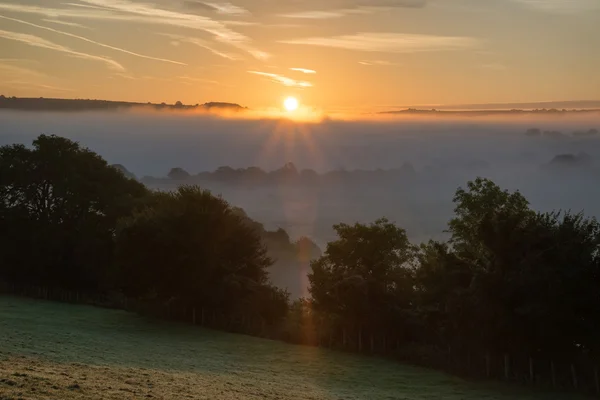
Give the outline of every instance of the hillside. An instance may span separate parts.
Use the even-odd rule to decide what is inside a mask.
[[[242,111],[248,109],[235,103],[217,102],[210,102],[202,104],[189,105],[185,105],[180,102],[173,104],[159,103],[143,103],[86,99],[67,99],[45,98],[21,98],[0,96],[0,109],[4,109],[28,111],[109,111],[138,108],[160,110],[169,110],[173,111],[182,110],[215,111],[214,110]]]
[[[98,399],[147,398],[162,399],[222,399],[367,400],[434,399],[457,400],[514,400],[557,399],[579,398],[566,395],[535,394],[511,388],[470,383],[438,372],[393,363],[377,359],[344,354],[321,349],[291,345],[238,335],[228,334],[183,325],[151,321],[127,312],[0,296],[0,399],[18,398]]]

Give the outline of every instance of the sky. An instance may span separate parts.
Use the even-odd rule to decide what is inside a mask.
[[[462,104],[597,100],[600,93],[600,30],[600,0],[230,0],[0,0],[0,94],[22,97],[94,98],[113,100],[194,104],[212,101],[234,102],[253,108],[279,107],[286,96],[296,96],[303,105],[319,110],[346,111],[382,110],[408,106]]]

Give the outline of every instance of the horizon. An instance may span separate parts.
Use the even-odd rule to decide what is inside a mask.
[[[22,97],[66,97],[87,98],[195,104],[205,99],[226,99],[254,109],[281,109],[284,98],[295,97],[302,107],[324,113],[337,112],[359,113],[377,109],[411,108],[413,104],[439,108],[466,105],[515,104],[582,101],[595,98],[600,89],[594,66],[600,64],[600,37],[591,34],[600,21],[600,3],[594,0],[497,0],[484,2],[469,0],[394,0],[380,1],[338,0],[322,4],[314,1],[296,2],[262,0],[147,2],[135,0],[82,0],[66,3],[55,0],[10,0],[0,4],[0,40],[3,50],[0,69],[5,78],[0,84],[0,92]]]
[[[558,100],[556,101],[528,102],[524,103],[485,103],[463,104],[434,104],[374,106],[368,110],[363,110],[361,114],[382,114],[406,111],[435,111],[460,113],[465,112],[487,112],[520,111],[524,112],[542,110],[575,111],[595,111],[600,110],[600,100],[570,100],[564,101]],[[112,103],[119,103],[144,106],[149,105],[157,106],[159,105],[174,106],[181,101],[171,103],[161,102],[153,102],[141,100],[130,101],[115,99],[64,97],[47,97],[41,96],[37,97],[25,96],[18,97],[11,94],[0,93],[0,98],[10,99],[15,98],[25,100],[45,100],[101,102]],[[181,102],[183,107],[193,107],[217,104],[235,106],[247,111],[272,111],[273,107],[265,109],[252,108],[235,101],[219,100],[211,100],[194,103]],[[323,111],[322,116],[331,115]]]

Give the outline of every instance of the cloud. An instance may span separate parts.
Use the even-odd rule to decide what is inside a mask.
[[[221,14],[234,15],[236,16],[249,14],[249,11],[243,8],[239,7],[227,2],[225,3],[221,3],[207,2],[206,4],[216,10],[217,13]]]
[[[328,47],[360,51],[398,53],[404,53],[430,51],[455,50],[461,50],[475,47],[478,43],[477,39],[466,37],[458,37],[394,33],[359,33],[354,35],[349,35],[330,37],[315,37],[280,41],[280,43]]]
[[[427,6],[427,0],[348,0],[348,6],[361,7],[368,7],[405,8],[421,8]]]
[[[234,61],[241,59],[238,55],[222,52],[215,49],[202,39],[180,35],[167,33],[159,33],[159,35],[165,36],[180,42],[192,44],[205,49],[220,57]]]
[[[0,3],[0,10],[41,15],[51,18],[64,18],[87,19],[136,23],[143,23],[159,25],[166,25],[189,29],[200,30],[213,35],[215,39],[247,52],[258,59],[268,58],[268,54],[252,47],[250,38],[227,27],[226,23],[204,16],[161,9],[151,4],[134,2],[127,0],[80,0],[85,7],[69,8],[54,8],[6,3]],[[69,6],[76,6],[72,2]]]
[[[300,72],[307,74],[316,74],[316,71],[314,70],[302,68],[290,68],[290,70]]]
[[[189,0],[183,2],[184,6],[190,9],[198,9],[215,12],[219,14],[235,15],[236,16],[245,15],[249,14],[249,11],[241,7],[232,4],[228,2],[220,3]]]
[[[32,35],[0,30],[0,38],[16,41],[27,44],[33,47],[42,48],[64,53],[77,58],[95,61],[103,62],[111,69],[120,71],[124,71],[125,69],[122,65],[110,58],[106,57],[93,55],[76,51],[64,46],[56,44],[40,37]]]
[[[24,78],[28,79],[43,78],[49,77],[44,73],[28,68],[19,66],[17,65],[13,65],[13,62],[18,62],[21,60],[9,59],[0,59],[0,72],[4,79],[9,78]]]
[[[276,12],[279,16],[287,18],[310,19],[323,19],[338,18],[353,14],[368,14],[387,9],[400,8],[424,8],[427,4],[427,0],[330,0],[326,1],[307,0],[300,2],[290,2],[280,1],[276,3],[262,3],[268,6],[266,11]]]
[[[310,82],[302,81],[298,81],[291,78],[272,73],[261,72],[255,71],[248,71],[249,73],[266,77],[271,78],[272,81],[291,87],[296,87],[305,88],[314,86]]]
[[[348,8],[342,8],[322,10],[316,10],[300,11],[282,14],[278,15],[285,18],[308,19],[327,19],[340,18],[348,15],[359,14],[371,14],[383,9],[403,7],[419,8],[425,5],[425,1],[413,1],[360,1],[346,2],[343,4]]]
[[[88,29],[92,29],[90,28],[85,26],[77,23],[47,18],[49,19],[42,19],[42,21],[48,22],[50,23],[63,25],[73,27]]]
[[[381,60],[365,60],[357,62],[360,63],[358,64],[369,66],[388,66],[399,65],[397,64],[389,61]]]
[[[355,13],[354,10],[335,10],[333,11],[309,11],[299,12],[287,14],[282,14],[279,16],[286,18],[309,19],[325,19],[340,18],[351,13]]]
[[[225,84],[218,81],[209,79],[191,77],[186,75],[184,76],[180,76],[176,78],[180,80],[189,83],[200,83],[212,85],[216,85],[226,87],[234,87],[231,85]]]
[[[70,92],[74,91],[73,89],[60,87],[40,83],[36,83],[29,81],[11,80],[9,81],[5,81],[2,83],[9,87],[21,87],[36,88],[49,90],[54,91],[65,91]]]
[[[155,7],[149,4],[141,3],[135,3],[128,0],[79,0],[82,2],[98,6],[102,6],[123,12],[135,14],[146,17],[156,18],[156,22],[161,21],[173,25],[189,28],[200,29],[212,34],[219,41],[224,42],[247,52],[258,59],[265,59],[269,57],[267,53],[254,48],[247,43],[251,40],[244,35],[228,28],[222,23],[207,17],[202,16],[171,11]],[[215,3],[206,3],[214,6]]]
[[[46,30],[74,38],[103,47],[113,50],[121,52],[138,57],[147,59],[181,65],[188,65],[181,62],[160,58],[144,55],[120,48],[104,44],[84,37],[61,31],[51,28],[35,24],[25,21],[18,19],[7,17],[0,15],[1,19],[11,20],[11,21]]]
[[[546,12],[568,14],[572,14],[595,10],[600,10],[600,0],[510,0],[512,1],[533,9]]]

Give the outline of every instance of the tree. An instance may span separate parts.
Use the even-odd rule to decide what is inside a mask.
[[[588,332],[594,332],[600,324],[600,320],[592,310],[599,305],[597,293],[600,283],[598,252],[599,247],[600,225],[593,219],[585,219],[582,214],[538,213],[531,210],[526,199],[518,192],[503,191],[491,181],[480,178],[468,184],[468,190],[459,189],[455,197],[456,215],[449,224],[451,250],[438,251],[438,259],[424,258],[417,275],[426,297],[438,299],[431,304],[442,304],[451,326],[474,346],[495,351],[530,354],[537,352],[553,354],[575,351],[576,345],[597,348],[598,340]],[[458,308],[451,306],[456,300],[462,305]],[[432,255],[431,247],[425,254]],[[477,321],[476,326],[469,321]]]
[[[344,326],[357,327],[360,347],[362,344],[363,327],[368,327],[372,332],[398,328],[405,323],[405,312],[410,305],[413,284],[412,280],[414,255],[414,248],[409,242],[405,231],[385,219],[380,219],[369,225],[359,224],[352,225],[342,224],[333,226],[339,239],[329,243],[323,256],[311,263],[312,271],[309,275],[310,289],[316,311],[326,313],[331,316],[339,318]]]
[[[258,233],[224,200],[194,186],[182,186],[175,193],[157,193],[155,204],[122,221],[117,234],[117,261],[123,273],[125,292],[133,296],[153,295],[161,301],[177,298],[187,304],[227,312],[242,311],[257,314],[265,313],[266,306],[275,307],[274,303],[281,304],[282,295],[267,285],[267,269],[272,263]],[[270,304],[264,299],[269,298]]]
[[[35,140],[31,149],[21,145],[0,147],[0,226],[3,232],[12,232],[0,244],[0,274],[6,279],[19,282],[36,283],[66,288],[93,289],[108,283],[112,254],[113,237],[117,219],[129,214],[149,194],[143,185],[126,177],[118,170],[109,166],[100,156],[72,141],[61,137],[41,135]]]
[[[178,167],[174,167],[176,168],[172,168],[168,174],[168,177],[173,180],[183,180],[188,179],[191,175],[187,171],[182,168]]]

